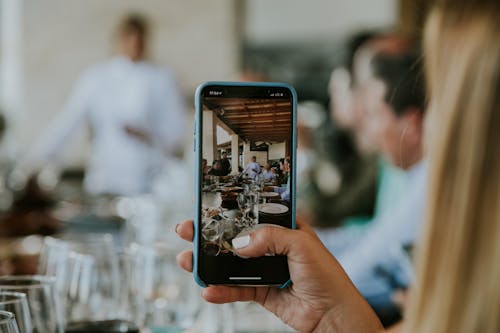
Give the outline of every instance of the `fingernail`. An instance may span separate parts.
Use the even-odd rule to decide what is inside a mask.
[[[248,246],[250,242],[250,235],[245,235],[233,239],[232,242],[233,247],[236,249],[240,249],[244,248]]]
[[[174,229],[175,233],[178,233],[178,228],[180,225],[181,224],[176,224]]]

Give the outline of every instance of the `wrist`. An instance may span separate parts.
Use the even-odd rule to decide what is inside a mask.
[[[342,333],[349,333],[353,332],[362,333],[382,333],[384,330],[380,322],[371,308],[364,300],[349,303],[347,302],[340,303],[329,309],[321,318],[312,332],[317,333],[323,332]]]

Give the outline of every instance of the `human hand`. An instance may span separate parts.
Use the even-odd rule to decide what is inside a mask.
[[[311,228],[298,222],[298,230],[267,226],[254,231],[248,235],[239,238],[233,245],[238,244],[237,252],[243,257],[259,257],[269,253],[287,255],[290,274],[293,284],[285,289],[270,287],[247,287],[209,286],[203,290],[202,295],[205,300],[214,303],[224,303],[240,301],[255,301],[276,315],[284,322],[300,332],[380,332],[382,328],[374,313],[358,292],[339,264],[324,246]],[[176,226],[176,231],[183,240],[193,241],[193,221],[186,221]],[[188,250],[177,255],[178,264],[185,270],[192,272],[192,251]]]

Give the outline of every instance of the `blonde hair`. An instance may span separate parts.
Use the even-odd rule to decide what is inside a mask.
[[[458,1],[439,2],[426,24],[425,39],[426,68],[431,100],[428,117],[429,189],[426,223],[418,257],[418,275],[412,302],[407,315],[406,332],[459,333],[500,333],[500,78],[500,0],[490,0]]]

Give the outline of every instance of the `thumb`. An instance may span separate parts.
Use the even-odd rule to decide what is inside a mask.
[[[238,254],[243,257],[260,257],[267,254],[292,255],[294,251],[301,242],[297,242],[300,231],[286,228],[277,225],[267,224],[256,225],[256,228],[240,234],[232,240],[232,245]]]

